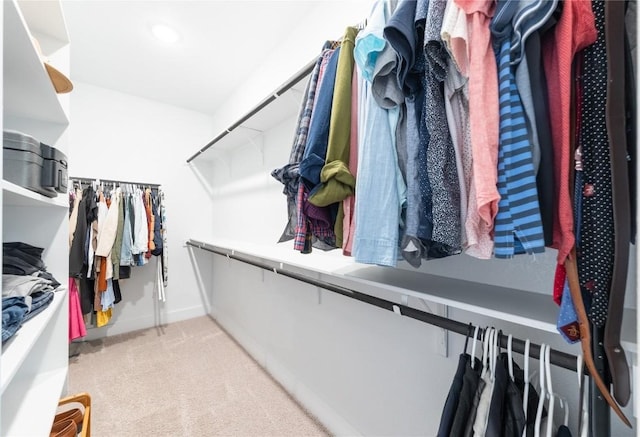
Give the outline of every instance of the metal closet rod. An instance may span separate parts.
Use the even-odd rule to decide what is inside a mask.
[[[187,241],[187,245],[223,256],[294,279],[319,287],[338,294],[370,304],[380,308],[395,312],[394,307],[399,309],[402,316],[409,317],[465,336],[469,334],[472,339],[475,327],[455,320],[422,311],[417,309],[376,297],[354,290],[274,267],[265,263],[248,259],[235,254],[189,241]],[[577,371],[577,356],[551,349],[550,362],[556,366],[573,371]],[[524,355],[525,345],[525,340],[512,338],[512,351]],[[530,358],[540,359],[540,345],[530,342]],[[504,335],[500,337],[500,347],[507,348],[508,337]],[[478,335],[480,339],[485,331],[480,327]],[[584,374],[588,374],[586,367]]]
[[[133,182],[129,181],[113,180],[98,178],[69,177],[69,180],[73,182],[88,183],[92,183],[98,181],[107,183],[122,184],[127,184],[144,186],[149,187],[160,187],[161,184],[150,183],[146,182]]]
[[[315,58],[281,85],[273,92],[259,103],[247,113],[213,139],[197,152],[186,160],[189,163],[227,135],[263,109],[311,73],[318,58]]]

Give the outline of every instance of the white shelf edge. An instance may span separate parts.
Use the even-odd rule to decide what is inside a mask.
[[[515,293],[520,293],[528,299],[534,299],[536,303],[556,311],[546,315],[548,320],[511,312],[496,310],[488,305],[482,306],[476,302],[472,303],[445,297],[441,295],[405,288],[391,284],[379,282],[352,275],[357,268],[365,269],[377,267],[354,262],[353,258],[342,256],[341,251],[337,250],[328,252],[314,251],[314,255],[304,255],[295,251],[286,243],[270,246],[227,241],[213,243],[193,239],[192,242],[207,246],[212,246],[242,256],[258,258],[266,262],[275,263],[274,267],[286,270],[288,266],[311,273],[323,275],[322,280],[329,282],[336,279],[346,281],[351,285],[369,286],[401,296],[405,295],[458,309],[551,333],[557,334],[556,320],[557,308],[552,302],[550,296],[529,291],[514,289]],[[626,308],[624,320],[628,328],[622,332],[629,335],[621,341],[626,352],[637,354],[637,342],[632,341],[628,336],[635,336],[635,332],[629,332],[630,326],[634,324],[636,319],[636,309]],[[445,277],[395,269],[395,274],[421,275],[459,282],[462,284],[470,282]],[[508,288],[483,284],[479,286],[504,290]],[[357,287],[358,291],[366,293],[366,288]],[[526,306],[525,310],[533,310]]]
[[[49,435],[59,399],[62,397],[69,367],[65,367],[40,373],[34,379],[21,381],[28,389],[22,393],[18,393],[21,399],[14,399],[10,405],[4,405],[6,401],[3,397],[2,418],[2,436],[42,436]]]
[[[23,325],[6,344],[2,345],[2,354],[0,358],[0,391],[2,394],[12,381],[17,372],[31,351],[34,345],[50,322],[55,313],[60,309],[60,305],[66,300],[64,298],[68,288],[60,286],[55,292],[53,300],[47,308],[23,324]]]
[[[44,35],[56,41],[57,48],[63,47],[69,44],[70,40],[60,0],[17,0],[17,3],[31,33]]]
[[[3,179],[2,181],[3,197],[3,206],[53,206],[63,208],[68,208],[69,206],[66,194],[64,193],[58,193],[58,196],[51,198],[47,197]]]
[[[3,48],[4,63],[3,70],[3,84],[4,94],[3,109],[4,115],[29,118],[45,122],[50,122],[62,125],[69,125],[69,119],[46,71],[44,64],[40,59],[33,42],[25,19],[16,0],[4,1],[3,34],[4,39]]]

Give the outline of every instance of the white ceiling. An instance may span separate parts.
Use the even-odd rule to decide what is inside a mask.
[[[89,83],[213,115],[221,103],[250,76],[252,71],[263,62],[301,20],[308,19],[308,14],[314,5],[314,1],[272,0],[253,1],[243,0],[227,1],[215,0],[183,1],[63,0],[63,6],[71,41],[71,80]],[[165,44],[155,39],[150,32],[151,25],[157,23],[168,24],[178,31],[181,37],[177,44]]]

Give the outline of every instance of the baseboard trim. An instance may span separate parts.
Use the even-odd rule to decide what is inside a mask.
[[[87,335],[81,339],[89,341],[149,328],[207,315],[203,306],[194,306],[194,307],[163,313],[159,316],[152,314],[132,319],[122,320],[118,320],[113,323],[100,328],[94,327],[87,329]]]

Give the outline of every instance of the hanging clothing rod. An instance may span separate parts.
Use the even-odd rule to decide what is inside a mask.
[[[259,103],[247,113],[213,139],[197,152],[186,160],[189,163],[201,154],[218,142],[228,134],[242,124],[259,112],[311,73],[318,58],[315,58],[292,76],[273,92]]]
[[[376,297],[351,289],[272,266],[262,262],[251,260],[217,248],[202,244],[198,244],[190,240],[186,244],[190,246],[232,259],[322,288],[327,290],[396,313],[396,308],[400,310],[401,315],[414,319],[463,335],[473,336],[474,326],[451,319],[429,313],[407,306]],[[573,371],[577,371],[577,356],[551,349],[550,362],[556,366]],[[525,340],[512,338],[512,351],[524,355],[525,345]],[[530,342],[530,358],[540,359],[540,345]],[[501,336],[500,341],[501,347],[507,348],[507,336]],[[484,333],[484,329],[479,328],[479,339]],[[587,374],[587,368],[584,373]]]
[[[89,178],[73,177],[69,177],[69,180],[73,182],[86,183],[92,183],[98,181],[113,184],[126,184],[137,185],[156,188],[161,186],[161,184],[150,183],[146,182],[133,182],[129,181],[113,180],[98,178]]]

